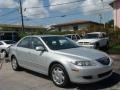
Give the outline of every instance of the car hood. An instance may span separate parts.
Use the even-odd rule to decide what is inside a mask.
[[[92,49],[81,47],[78,48],[73,48],[69,49],[59,50],[55,51],[55,53],[59,54],[73,58],[81,58],[87,60],[85,59],[90,60],[94,60],[105,57],[108,55],[103,52],[93,49]]]
[[[92,42],[90,43],[95,42],[96,42],[100,40],[101,39],[81,39],[76,42]]]

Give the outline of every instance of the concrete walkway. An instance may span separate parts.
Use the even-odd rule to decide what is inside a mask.
[[[120,60],[120,55],[111,55],[109,56],[115,60]]]

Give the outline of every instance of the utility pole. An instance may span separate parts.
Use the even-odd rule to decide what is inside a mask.
[[[102,0],[101,1],[103,7],[103,11],[105,9],[104,6],[104,1]],[[104,11],[103,13],[103,18],[104,20],[105,18],[104,19],[105,16]],[[105,21],[103,20],[104,27],[105,29],[106,25],[105,27]]]
[[[99,20],[100,20],[99,22],[101,25],[102,21],[102,16],[103,15],[99,14]]]
[[[23,12],[22,4],[21,0],[19,0],[20,8],[21,19],[22,25],[22,30],[24,33],[24,25]]]
[[[115,13],[115,20],[116,18],[115,25],[115,32],[117,29],[117,23],[118,17],[117,19],[118,15],[118,10],[116,8]],[[114,7],[117,7],[117,2],[115,2]]]

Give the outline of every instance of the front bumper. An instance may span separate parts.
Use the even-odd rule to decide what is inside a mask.
[[[95,48],[95,45],[81,45],[79,46],[90,48]]]
[[[77,68],[72,67],[71,72],[70,70],[69,75],[71,82],[85,84],[90,83],[97,82],[106,78],[107,78],[112,75],[112,66],[106,66],[102,67],[97,67],[85,68],[81,68],[75,67]]]

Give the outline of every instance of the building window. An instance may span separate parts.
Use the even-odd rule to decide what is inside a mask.
[[[76,31],[78,30],[78,25],[73,25],[73,30]]]
[[[60,28],[59,26],[58,31],[61,32],[61,27]]]

